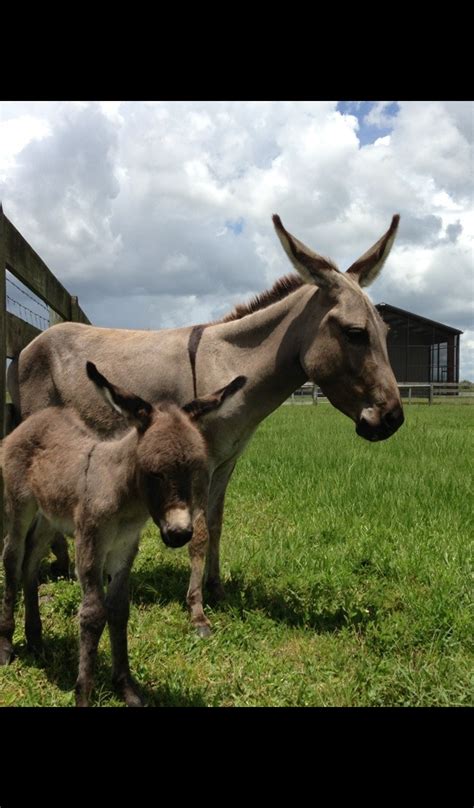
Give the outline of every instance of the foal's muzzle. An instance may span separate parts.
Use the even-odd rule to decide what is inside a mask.
[[[362,412],[356,426],[356,433],[367,440],[372,441],[380,441],[391,437],[404,422],[404,417],[402,407],[398,404],[382,413],[376,408],[365,408]]]
[[[191,540],[193,533],[192,525],[190,528],[173,528],[164,524],[160,524],[160,532],[165,545],[172,548],[178,548],[183,546]]]

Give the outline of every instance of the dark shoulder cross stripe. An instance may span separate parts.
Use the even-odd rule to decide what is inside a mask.
[[[196,364],[196,357],[199,345],[203,332],[207,325],[197,325],[192,328],[188,342],[188,350],[192,372],[193,380],[194,397],[197,398]]]

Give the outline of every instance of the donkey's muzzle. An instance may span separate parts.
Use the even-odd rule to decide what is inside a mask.
[[[399,404],[387,410],[382,414],[375,408],[365,408],[362,412],[356,427],[356,433],[367,440],[372,441],[379,441],[384,440],[392,436],[404,422],[403,408]]]
[[[160,525],[160,530],[163,541],[169,548],[178,548],[183,546],[191,540],[193,533],[193,528],[172,528],[165,525]]]

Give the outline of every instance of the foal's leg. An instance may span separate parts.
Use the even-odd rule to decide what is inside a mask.
[[[193,527],[193,535],[189,545],[189,553],[191,564],[191,574],[189,586],[187,594],[187,603],[190,609],[191,615],[191,622],[200,637],[207,637],[211,634],[210,622],[205,615],[203,609],[203,604],[202,585],[204,572],[204,568],[209,536],[205,514],[201,511],[195,521]]]
[[[29,531],[26,540],[25,554],[22,571],[23,577],[23,586],[25,606],[25,631],[29,650],[37,654],[42,654],[42,627],[39,609],[38,594],[38,572],[41,561],[47,554],[55,531],[44,517],[39,515],[33,529]]]
[[[24,556],[26,536],[35,512],[35,504],[30,502],[22,510],[10,511],[10,521],[9,532],[6,537],[3,553],[3,561],[5,572],[5,582],[2,614],[0,620],[0,665],[8,664],[13,654],[12,640],[15,626],[14,612]]]
[[[50,529],[50,545],[53,552],[56,557],[56,561],[51,564],[51,571],[54,576],[69,578],[69,558],[67,542],[64,536],[53,528]],[[43,527],[41,518],[38,514],[34,527],[33,525],[34,532],[37,528],[42,531]]]
[[[102,580],[103,560],[99,553],[97,533],[88,532],[81,535],[77,534],[76,567],[83,594],[82,602],[79,613],[80,629],[80,639],[79,672],[75,687],[76,705],[81,707],[88,706],[93,683],[93,678],[99,641],[106,623],[106,608]]]
[[[120,561],[113,559],[111,563],[107,565],[107,571],[111,578],[108,588],[105,602],[107,613],[107,619],[111,643],[112,659],[112,674],[114,684],[128,706],[133,707],[139,707],[143,706],[137,687],[132,678],[129,666],[127,636],[127,629],[129,614],[129,582],[130,572],[138,547],[138,535],[126,556]]]

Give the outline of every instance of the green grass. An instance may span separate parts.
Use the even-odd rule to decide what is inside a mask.
[[[210,640],[199,640],[190,630],[184,601],[188,578],[187,551],[167,551],[153,526],[147,526],[132,576],[132,604],[129,628],[131,668],[151,706],[287,706],[470,705],[474,704],[472,579],[473,540],[472,473],[474,409],[448,404],[431,407],[406,406],[406,423],[391,440],[373,445],[357,437],[349,420],[329,406],[283,406],[263,424],[239,463],[229,490],[222,546],[222,564],[227,600],[217,608],[205,607],[214,627]],[[40,586],[47,661],[39,663],[26,652],[20,603],[15,641],[17,657],[9,667],[0,670],[0,703],[4,705],[72,705],[77,663],[77,610],[81,595],[76,581],[45,582]],[[94,703],[98,705],[122,705],[111,689],[109,640],[105,634],[100,647]]]

